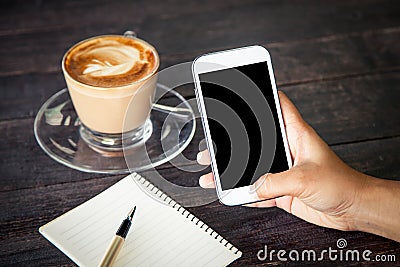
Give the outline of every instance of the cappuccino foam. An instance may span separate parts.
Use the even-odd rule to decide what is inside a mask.
[[[103,36],[90,39],[78,44],[69,51],[65,58],[64,65],[65,69],[70,76],[77,81],[91,86],[111,88],[112,87],[118,87],[128,85],[141,80],[152,74],[158,66],[156,52],[154,48],[148,44],[142,41],[137,39],[119,36]]]

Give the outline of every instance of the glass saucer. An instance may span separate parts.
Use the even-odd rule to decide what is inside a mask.
[[[146,141],[134,147],[111,153],[101,153],[94,150],[85,143],[79,134],[80,121],[73,106],[67,89],[63,89],[48,99],[39,110],[34,123],[34,132],[36,139],[40,146],[50,157],[58,162],[71,168],[86,172],[99,173],[119,174],[142,171],[158,166],[176,157],[188,146],[194,135],[196,124],[193,110],[189,103],[177,92],[161,84],[157,84],[155,103],[151,112],[149,122],[152,128],[151,136]]]

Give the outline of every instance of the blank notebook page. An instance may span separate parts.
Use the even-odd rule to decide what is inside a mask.
[[[43,226],[39,229],[40,233],[80,266],[97,266],[121,223],[133,206],[137,206],[132,225],[121,251],[116,261],[115,266],[219,266],[225,266],[240,257],[242,253],[222,237],[138,174],[133,174],[126,177],[95,197]],[[140,187],[138,183],[142,184],[154,196],[152,197]]]

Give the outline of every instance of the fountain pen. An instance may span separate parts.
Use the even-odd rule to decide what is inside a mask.
[[[112,266],[116,259],[122,247],[124,242],[132,223],[132,219],[134,214],[136,210],[136,205],[128,214],[126,218],[124,219],[115,235],[105,253],[99,265],[99,267],[108,267]]]

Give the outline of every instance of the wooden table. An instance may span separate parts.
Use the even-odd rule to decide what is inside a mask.
[[[32,266],[73,265],[73,263],[38,233],[38,227],[94,196],[123,177],[79,172],[58,164],[47,156],[36,143],[33,132],[33,121],[38,110],[44,101],[66,86],[60,68],[61,55],[73,44],[88,37],[108,33],[121,33],[128,29],[136,31],[139,36],[153,44],[161,55],[161,69],[175,64],[192,60],[197,56],[207,52],[254,44],[263,44],[271,53],[278,85],[295,103],[304,117],[340,157],[354,168],[371,175],[389,179],[400,179],[400,2],[385,0],[347,1],[265,1],[251,0],[214,1],[131,1],[45,1],[39,1],[2,1],[0,11],[0,130],[2,137],[0,144],[1,213],[0,230],[0,265]],[[256,253],[266,245],[272,249],[298,250],[335,248],[338,238],[346,238],[349,249],[371,250],[374,254],[395,254],[398,261],[392,265],[400,265],[400,244],[374,235],[358,232],[343,232],[312,225],[276,208],[256,209],[241,207],[225,207],[216,201],[210,204],[189,209],[245,253],[233,266],[272,264],[257,260]],[[166,178],[179,183],[195,186],[201,173],[185,173],[167,163],[156,169]],[[195,138],[183,154],[194,159],[198,150],[198,142],[202,137],[201,127],[197,129]],[[193,97],[193,90],[185,90],[185,97]],[[356,262],[340,262],[340,265],[352,265]],[[314,265],[310,261],[295,264]],[[393,203],[393,208],[398,209],[400,203]],[[362,262],[374,266],[375,262]]]

